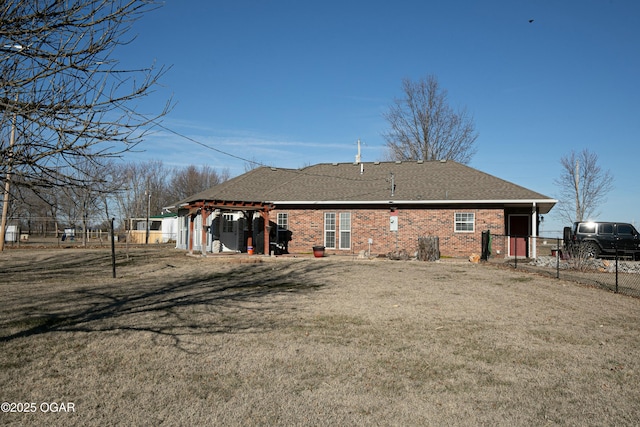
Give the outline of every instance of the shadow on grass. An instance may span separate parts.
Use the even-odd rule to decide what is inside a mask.
[[[325,284],[309,277],[322,277],[322,270],[327,263],[297,262],[284,265],[277,263],[245,264],[228,265],[224,270],[199,274],[176,269],[176,257],[158,262],[147,255],[134,256],[129,262],[144,270],[138,276],[115,280],[111,283],[105,279],[94,285],[64,286],[65,277],[76,281],[105,274],[106,260],[95,255],[90,256],[93,268],[78,276],[71,275],[69,266],[78,265],[78,261],[53,256],[41,261],[39,268],[41,282],[55,276],[56,281],[53,285],[32,293],[26,283],[16,284],[20,288],[13,296],[11,307],[2,317],[0,342],[8,342],[16,339],[56,332],[148,332],[171,339],[176,346],[187,349],[181,345],[186,338],[204,334],[249,332],[267,330],[276,326],[279,316],[296,309],[293,301],[286,298],[292,294],[309,293],[321,287]],[[23,267],[13,267],[12,273],[18,274]],[[31,278],[20,279],[28,282]]]

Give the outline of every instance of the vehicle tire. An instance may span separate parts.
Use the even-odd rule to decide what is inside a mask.
[[[596,258],[600,255],[600,251],[599,247],[596,243],[592,242],[587,242],[582,245],[581,249],[582,255],[586,258]]]

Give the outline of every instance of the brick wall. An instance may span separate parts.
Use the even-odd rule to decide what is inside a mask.
[[[390,231],[391,209],[277,209],[270,212],[270,220],[276,222],[278,213],[288,213],[289,229],[292,233],[289,249],[289,253],[310,253],[313,246],[324,245],[324,212],[336,213],[336,249],[326,248],[326,253],[357,254],[363,250],[369,250],[369,238],[373,241],[371,248],[372,254],[384,254],[399,249],[404,249],[412,256],[417,250],[418,238],[424,236],[438,236],[441,256],[466,257],[473,253],[479,254],[481,250],[481,231],[490,230],[492,234],[505,234],[505,218],[503,209],[405,209],[397,208],[398,232]],[[341,212],[349,212],[351,216],[351,245],[349,250],[339,250],[340,226],[340,216]],[[455,213],[475,213],[475,230],[471,232],[454,232]],[[503,254],[502,240],[493,240],[493,254],[499,251]]]

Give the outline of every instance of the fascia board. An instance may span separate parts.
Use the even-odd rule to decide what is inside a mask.
[[[267,202],[277,205],[334,205],[338,204],[361,205],[385,205],[392,204],[415,205],[431,205],[454,204],[534,204],[532,203],[556,204],[558,201],[554,199],[504,199],[488,200],[484,199],[480,200],[459,200],[444,199],[440,200],[383,200],[361,201],[330,200],[324,201],[271,201]]]

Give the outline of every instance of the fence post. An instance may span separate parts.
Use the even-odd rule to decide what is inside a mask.
[[[490,234],[490,230],[485,230],[487,231],[482,231],[481,248],[481,259],[484,261],[488,261],[488,260],[490,253],[489,246],[490,248],[490,241],[491,237]]]
[[[618,293],[618,281],[619,277],[618,272],[618,257],[619,259],[618,252],[618,243],[616,240],[615,247],[616,251],[615,252],[615,293]]]
[[[556,253],[556,278],[559,279],[559,275],[560,255],[561,251],[560,246],[560,238],[557,238],[556,247],[557,248]]]
[[[518,239],[516,235],[514,238],[514,268],[518,269],[517,268],[518,255]]]
[[[115,251],[114,222],[115,218],[111,218],[111,246],[112,268],[112,277],[116,279],[116,266]]]

